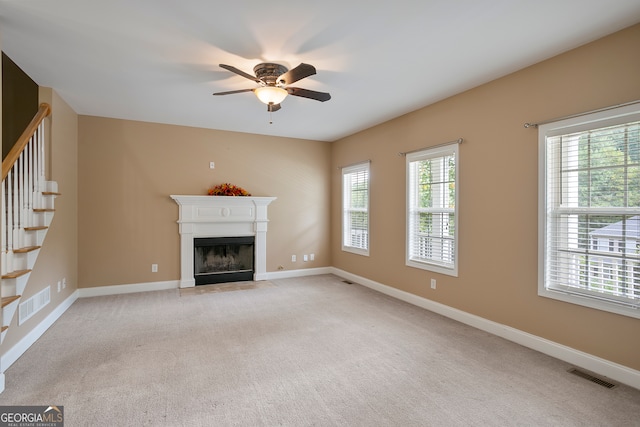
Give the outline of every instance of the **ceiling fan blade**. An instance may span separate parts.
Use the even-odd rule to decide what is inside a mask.
[[[232,66],[224,64],[219,64],[220,67],[244,77],[257,83],[261,83],[261,81],[256,77],[242,71]]]
[[[279,104],[268,104],[267,107],[267,111],[269,112],[273,112],[277,111],[281,109],[281,105]]]
[[[313,91],[311,90],[293,87],[287,87],[286,90],[291,95],[308,98],[311,99],[323,102],[327,101],[331,99],[331,95],[329,93]]]
[[[316,70],[314,66],[305,63],[301,63],[301,64],[278,77],[278,82],[288,85],[307,77],[316,74]]]
[[[213,95],[226,95],[240,93],[247,92],[251,92],[255,90],[253,89],[243,89],[241,90],[228,91],[224,92],[213,93]]]

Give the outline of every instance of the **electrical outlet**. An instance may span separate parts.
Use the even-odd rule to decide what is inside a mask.
[[[436,289],[436,279],[431,279],[430,283],[431,289]]]
[[[297,259],[296,255],[292,255],[291,257],[291,261],[294,262],[298,261],[297,260]]]
[[[310,255],[310,260],[313,261],[315,260],[315,255],[316,254],[312,253]]]
[[[151,268],[151,272],[158,272],[158,264],[152,264]]]
[[[60,292],[61,290],[61,281],[58,281],[57,284],[57,291]]]
[[[306,262],[308,261],[308,255],[306,254],[304,255],[303,256],[303,261]]]
[[[62,281],[62,288],[65,289],[66,287],[66,278],[63,278]]]
[[[209,165],[210,169],[214,169],[215,168],[215,164],[212,160]]]

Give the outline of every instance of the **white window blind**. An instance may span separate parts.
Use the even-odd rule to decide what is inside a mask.
[[[458,143],[407,154],[407,255],[406,264],[410,266],[434,271],[450,275],[457,276],[457,203],[458,193],[456,185],[458,172]]]
[[[541,257],[539,294],[613,312],[639,317],[640,297],[640,112],[625,108],[567,120],[563,122],[540,126],[542,180],[540,193],[541,223],[540,247]]]
[[[369,255],[369,162],[342,168],[343,188],[343,194],[342,249],[346,251],[357,253],[363,255]]]

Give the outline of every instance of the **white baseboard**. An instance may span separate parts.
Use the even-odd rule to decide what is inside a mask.
[[[487,332],[548,355],[576,366],[607,377],[617,382],[625,384],[640,390],[640,372],[630,368],[563,345],[528,333],[445,305],[371,280],[336,268],[331,267],[331,273],[390,296]]]
[[[34,328],[14,346],[1,356],[0,363],[3,372],[2,377],[2,389],[4,389],[4,372],[42,336],[50,326],[54,324],[78,298],[78,291],[76,290],[50,313],[45,319]]]
[[[290,278],[308,276],[325,274],[329,274],[333,273],[333,267],[320,267],[318,268],[303,269],[291,270],[284,270],[273,272],[267,272],[265,275],[266,280],[270,280]]]
[[[130,284],[84,288],[79,288],[78,290],[80,298],[100,296],[142,292],[175,289],[179,288],[179,280],[172,280],[174,281],[150,282],[135,284]]]

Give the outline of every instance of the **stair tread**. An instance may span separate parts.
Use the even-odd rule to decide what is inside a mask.
[[[19,295],[14,295],[16,296],[2,297],[1,300],[1,305],[3,308],[15,301],[16,301],[22,297]]]
[[[33,211],[36,212],[55,212],[55,209],[47,208],[34,208]]]
[[[2,332],[6,331],[9,327],[7,326],[2,326],[0,333],[1,332]]]
[[[32,227],[26,227],[23,229],[27,231],[31,231],[44,230],[49,228],[46,226],[34,226]]]
[[[41,246],[28,246],[26,247],[18,248],[13,250],[14,253],[26,253],[31,252],[37,250],[41,248]]]
[[[12,279],[17,278],[30,272],[32,271],[28,269],[24,269],[26,270],[18,270],[2,275],[2,279]]]
[[[58,192],[44,191],[46,192],[42,192],[42,195],[50,195],[61,196],[62,194]]]
[[[30,246],[26,247],[15,249],[12,251],[15,253],[27,253],[41,248],[41,246]]]

